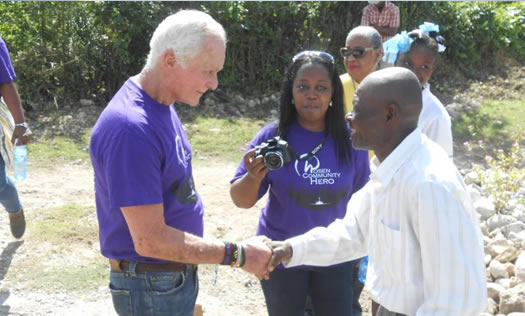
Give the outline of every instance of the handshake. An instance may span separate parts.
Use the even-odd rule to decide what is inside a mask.
[[[287,242],[281,241],[273,241],[265,236],[257,236],[246,240],[242,243],[244,247],[246,255],[246,260],[242,269],[257,276],[260,280],[264,279],[269,280],[269,273],[273,271],[280,263],[288,263],[292,257],[293,253],[291,245]]]

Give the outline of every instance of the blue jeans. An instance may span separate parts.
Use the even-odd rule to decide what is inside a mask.
[[[352,295],[354,270],[355,262],[347,262],[336,267],[298,270],[291,269],[279,270],[275,270],[270,273],[270,279],[260,281],[265,298],[269,316],[303,316],[305,312],[305,303],[307,295],[311,296],[312,307],[316,316],[330,316],[334,315],[343,316],[352,316]]]
[[[8,213],[15,213],[21,210],[22,208],[18,195],[16,187],[13,180],[7,175],[5,163],[1,155],[0,156],[0,202],[4,207]]]
[[[136,262],[131,262],[129,269],[123,273],[111,271],[109,288],[111,292],[114,307],[118,315],[124,316],[141,316],[145,315],[152,316],[193,316],[195,304],[199,288],[197,270],[190,265],[187,265],[186,271],[172,272],[135,272],[135,266]]]

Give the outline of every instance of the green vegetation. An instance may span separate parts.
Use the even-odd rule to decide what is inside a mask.
[[[36,216],[35,221],[32,225],[31,230],[28,237],[33,241],[42,242],[47,242],[53,244],[62,242],[65,238],[68,242],[68,246],[74,247],[74,243],[87,243],[96,242],[98,231],[96,223],[92,220],[88,220],[95,212],[95,207],[85,207],[73,204],[74,205],[65,205],[54,208],[40,210]]]
[[[500,212],[509,206],[509,202],[514,198],[519,189],[525,185],[525,170],[523,166],[525,155],[522,148],[524,131],[522,124],[525,120],[525,100],[507,100],[503,101],[491,100],[486,100],[479,108],[468,113],[464,113],[460,119],[453,121],[453,131],[456,141],[463,142],[468,152],[479,161],[484,163],[487,169],[479,165],[475,165],[473,170],[478,174],[482,186],[494,199],[496,210]],[[519,203],[525,204],[522,199]]]
[[[525,120],[525,100],[484,100],[479,108],[463,114],[461,118],[453,121],[453,133],[456,140],[463,142],[481,140],[485,145],[489,145],[494,148],[498,148],[507,147],[521,131],[520,128]]]
[[[60,136],[40,138],[38,141],[32,142],[28,148],[31,161],[32,164],[38,167],[43,167],[43,168],[55,165],[58,162],[62,162],[67,161],[71,162],[80,159],[84,160],[89,159],[88,147],[89,143],[90,129],[83,134],[81,142],[65,136]]]
[[[202,159],[205,161],[215,160],[239,163],[249,142],[255,135],[265,122],[261,120],[243,119],[245,118],[234,119],[201,118],[196,119],[194,122],[186,126],[188,136],[192,145],[194,156],[194,162]]]
[[[283,73],[291,58],[297,51],[305,49],[325,50],[336,56],[338,67],[343,68],[338,52],[344,42],[348,31],[359,24],[365,2],[330,1],[318,2],[262,2],[258,1],[178,2],[121,2],[98,1],[94,2],[0,2],[0,14],[2,21],[0,32],[11,52],[18,77],[18,83],[25,105],[37,104],[41,106],[62,99],[75,100],[86,98],[107,101],[130,75],[135,74],[143,67],[148,49],[148,43],[155,26],[168,15],[182,8],[204,10],[222,23],[227,31],[229,42],[224,69],[220,75],[221,89],[247,93],[273,91],[279,88]],[[497,63],[502,55],[521,60],[525,59],[525,2],[514,1],[508,2],[478,1],[472,2],[440,1],[397,2],[401,12],[401,30],[411,30],[426,21],[438,23],[448,48],[442,56],[443,62],[434,75],[435,79],[449,78],[459,71],[464,78],[473,78],[475,72]]]
[[[74,204],[70,204],[52,208],[44,209],[28,214],[28,220],[31,224],[24,238],[26,245],[30,250],[31,256],[11,268],[16,279],[20,276],[22,287],[33,290],[38,289],[52,292],[57,291],[82,294],[97,289],[107,283],[107,263],[94,245],[98,244],[98,229],[96,223],[94,206],[86,207]]]

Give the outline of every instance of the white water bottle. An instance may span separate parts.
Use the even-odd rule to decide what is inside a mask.
[[[14,151],[14,176],[16,180],[22,180],[26,179],[27,173],[27,147],[24,145],[16,145]]]

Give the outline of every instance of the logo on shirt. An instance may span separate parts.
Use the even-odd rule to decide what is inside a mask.
[[[307,161],[303,161],[295,160],[295,170],[298,176],[304,179],[308,179],[311,185],[319,185],[334,184],[336,179],[341,178],[341,173],[337,172],[331,172],[330,168],[320,168],[321,164],[319,159],[315,155]]]
[[[184,148],[182,138],[178,135],[176,135],[175,142],[177,158],[180,163],[186,168],[188,167],[188,164],[191,159],[191,152],[187,154]]]

